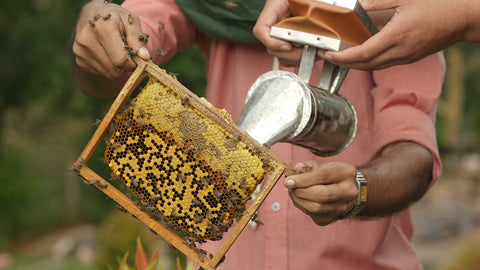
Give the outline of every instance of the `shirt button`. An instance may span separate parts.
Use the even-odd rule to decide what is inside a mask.
[[[278,212],[279,211],[281,207],[279,202],[274,202],[271,206],[271,207],[274,212]]]

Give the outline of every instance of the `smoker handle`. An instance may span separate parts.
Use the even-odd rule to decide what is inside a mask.
[[[353,46],[361,44],[378,31],[377,28],[365,11],[357,1],[347,0],[338,0],[334,2],[326,0],[289,0],[289,6],[292,17],[285,19],[272,27],[286,29],[313,35],[321,37],[325,37],[345,42]],[[331,49],[322,47],[322,44],[318,44],[317,48],[324,49]]]

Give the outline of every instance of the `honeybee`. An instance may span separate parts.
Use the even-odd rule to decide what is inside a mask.
[[[138,188],[138,184],[134,177],[132,177],[130,178],[131,182],[131,186],[135,187],[133,188]]]
[[[160,49],[158,49],[157,52],[158,55],[163,57],[164,55],[165,57],[166,53],[164,50]]]
[[[134,23],[134,19],[132,15],[132,14],[129,13],[128,16],[128,23],[130,24]]]
[[[201,237],[203,233],[202,232],[200,229],[196,228],[194,228],[194,232],[193,232],[197,237]]]
[[[209,180],[208,178],[204,176],[205,177],[201,177],[200,182],[201,186],[207,186],[209,184]]]
[[[99,182],[101,181],[95,178],[92,178],[88,183],[90,185],[97,184],[101,183]]]
[[[121,38],[124,44],[127,45],[127,40],[125,35],[122,35]]]
[[[176,212],[176,208],[172,208],[171,215],[171,217],[178,219],[182,217]]]
[[[111,148],[114,150],[118,148],[121,144],[119,142],[115,142],[111,144]]]
[[[185,175],[180,172],[179,172],[177,176],[177,181],[181,181],[183,184],[186,180],[186,179]]]
[[[143,35],[139,35],[138,39],[143,42],[146,43],[148,42],[149,36],[148,34],[141,34]]]
[[[108,184],[106,183],[99,183],[97,184],[98,186],[99,187],[104,189],[108,187]]]
[[[103,120],[97,119],[96,119],[94,123],[92,125],[96,127],[98,127],[102,121]]]
[[[188,104],[189,98],[190,97],[186,97],[182,99],[181,102],[182,105],[185,106]]]
[[[85,165],[85,162],[83,158],[80,159],[80,160],[71,167],[71,170],[77,173],[78,174],[80,173],[80,169]]]
[[[188,146],[186,147],[182,150],[182,153],[187,155],[192,152],[193,152],[194,149],[192,148],[194,147]]]
[[[223,171],[219,171],[220,175],[224,178],[228,178],[229,174],[229,172]]]
[[[190,248],[195,250],[196,252],[198,249],[195,244],[195,239],[193,237],[189,236],[185,236],[184,238],[185,242],[184,240],[185,245],[186,245]]]
[[[178,80],[177,77],[179,74],[171,72],[169,72],[170,77],[171,76],[176,80]]]
[[[223,194],[223,192],[217,189],[214,189],[213,192],[216,198],[220,200],[222,198]]]
[[[264,223],[259,220],[258,221],[258,217],[256,211],[252,217],[251,216],[251,221],[258,225],[263,225]]]
[[[123,180],[122,179],[121,177],[116,175],[116,174],[112,172],[111,175],[112,180],[119,181]]]
[[[194,222],[197,223],[197,224],[202,222],[203,220],[203,218],[201,214],[197,211],[195,211],[193,219]]]
[[[207,225],[209,228],[212,224],[211,222],[212,218],[212,215],[210,211],[208,210],[206,210],[206,216],[207,220],[208,220]]]
[[[192,199],[190,206],[193,207],[201,206],[202,204],[200,201],[194,198],[195,199]]]
[[[140,114],[139,115],[140,118],[149,118],[151,115],[151,113],[148,113],[141,109],[139,111]]]
[[[120,205],[117,205],[117,207],[121,212],[126,213],[127,211],[125,208]]]

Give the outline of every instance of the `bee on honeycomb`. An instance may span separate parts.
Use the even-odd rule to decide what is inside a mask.
[[[112,170],[112,174],[121,179],[126,186],[141,200],[149,206],[157,209],[157,219],[174,230],[182,230],[190,237],[199,241],[221,239],[223,234],[245,210],[245,205],[258,185],[273,168],[262,157],[260,151],[251,148],[241,140],[242,136],[229,133],[198,110],[191,106],[188,98],[180,96],[154,78],[150,78],[146,86],[124,112],[115,118],[116,128],[108,141],[105,153],[105,159]],[[228,121],[233,123],[227,111],[215,109]],[[214,108],[207,101],[203,100],[209,107]]]

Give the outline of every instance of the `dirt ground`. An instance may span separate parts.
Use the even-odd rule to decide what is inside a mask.
[[[480,258],[480,254],[477,254],[480,241],[480,158],[478,154],[472,154],[459,157],[449,157],[444,160],[444,173],[426,195],[412,207],[412,215],[415,229],[414,244],[426,270],[463,269],[472,269],[461,263],[465,256]],[[475,269],[480,269],[480,260],[476,260],[478,264]]]

